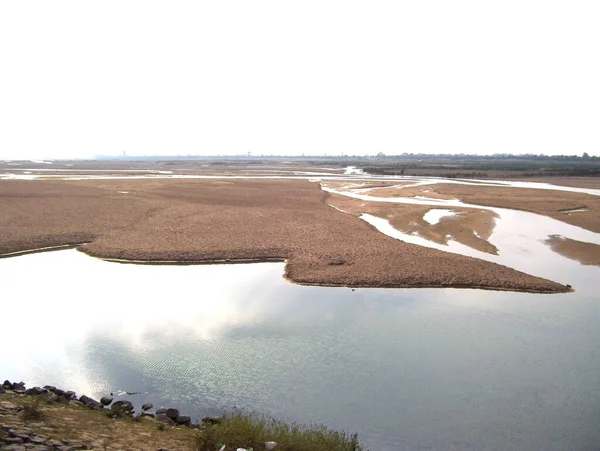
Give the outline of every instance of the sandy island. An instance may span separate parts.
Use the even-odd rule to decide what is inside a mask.
[[[170,179],[138,180],[119,180],[67,181],[40,180],[34,181],[6,180],[0,181],[0,255],[53,246],[78,245],[80,250],[94,256],[116,260],[204,263],[208,262],[286,260],[285,276],[291,281],[302,284],[362,287],[465,287],[536,292],[569,292],[566,286],[489,262],[405,243],[386,236],[354,216],[337,211],[328,205],[328,194],[322,191],[318,184],[303,180],[249,180],[245,179],[185,180]]]
[[[352,186],[343,181],[326,181],[325,185],[337,190],[350,190],[375,197],[424,197],[443,200],[458,199],[467,204],[521,210],[551,217],[596,233],[600,233],[600,197],[589,194],[556,190],[476,185],[462,185],[443,182],[416,186],[411,181],[391,182],[362,182]],[[497,250],[488,240],[493,229],[495,214],[488,210],[478,210],[474,208],[424,206],[398,203],[385,203],[359,200],[333,194],[330,203],[334,206],[355,215],[367,213],[387,219],[397,229],[409,234],[413,233],[440,244],[446,244],[451,239],[480,251],[495,254]],[[600,265],[600,245],[578,241],[554,235],[547,243],[555,252],[586,265]],[[558,185],[600,189],[600,179],[590,178],[585,180],[564,178],[559,180],[537,180],[541,182],[556,181]],[[437,225],[427,224],[423,217],[427,211],[437,208],[450,208],[456,215],[442,219]]]

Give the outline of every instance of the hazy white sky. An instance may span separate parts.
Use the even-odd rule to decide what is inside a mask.
[[[473,0],[349,1],[121,1],[46,1],[5,0],[0,3],[0,158],[53,158],[88,157],[97,154],[237,154],[359,154],[416,152],[439,153],[527,153],[600,155],[600,1]]]

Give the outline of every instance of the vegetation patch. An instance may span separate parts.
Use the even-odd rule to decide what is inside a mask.
[[[196,451],[215,451],[225,445],[227,450],[240,448],[257,450],[264,449],[268,443],[276,443],[275,450],[280,451],[359,451],[363,449],[359,443],[357,436],[329,429],[323,426],[290,424],[263,416],[236,411],[232,413],[228,413],[218,422],[196,432],[194,442]]]

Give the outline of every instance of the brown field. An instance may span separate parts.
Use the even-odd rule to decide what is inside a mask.
[[[236,179],[222,180],[132,179],[123,180],[49,181],[0,180],[0,255],[44,247],[80,244],[79,249],[91,255],[109,259],[199,263],[245,260],[256,261],[276,259],[286,260],[286,277],[295,283],[365,287],[470,287],[539,292],[565,292],[568,287],[492,263],[409,244],[387,237],[354,216],[339,212],[328,206],[328,195],[321,191],[318,184],[300,180],[256,180]]]

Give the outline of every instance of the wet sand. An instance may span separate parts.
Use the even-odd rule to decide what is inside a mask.
[[[336,194],[332,194],[328,202],[334,207],[356,216],[366,213],[387,219],[393,227],[407,234],[416,234],[428,240],[441,244],[447,245],[449,238],[475,249],[492,254],[496,254],[498,249],[488,241],[493,230],[496,215],[488,210],[480,210],[469,208],[451,208],[454,215],[441,218],[437,224],[430,224],[424,218],[428,211],[437,210],[437,207],[418,205],[384,203],[361,201]]]
[[[42,247],[80,244],[79,249],[91,255],[110,259],[198,263],[221,261],[258,261],[274,259],[286,260],[286,277],[295,283],[363,287],[467,287],[538,292],[565,292],[568,287],[492,263],[409,244],[387,237],[354,216],[339,212],[329,206],[328,194],[321,191],[318,184],[300,180],[155,180],[34,181],[0,180],[0,255]]]
[[[583,242],[566,238],[558,235],[553,235],[546,242],[551,246],[554,251],[566,257],[579,262],[585,265],[591,265],[600,266],[600,246],[596,244]]]

